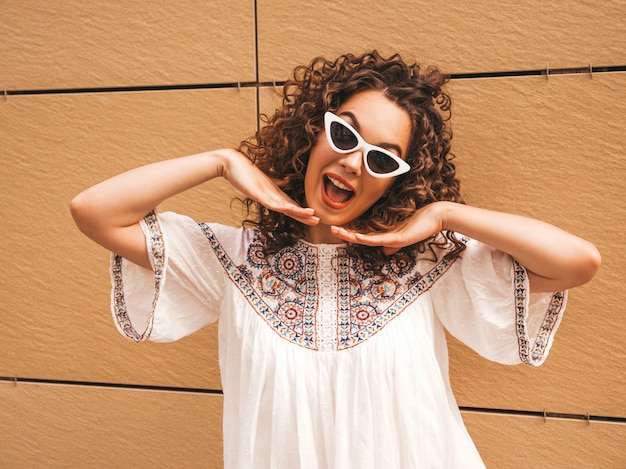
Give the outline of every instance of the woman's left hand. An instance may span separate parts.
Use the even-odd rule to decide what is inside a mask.
[[[346,241],[353,243],[371,246],[381,246],[384,254],[391,255],[403,248],[429,238],[443,230],[443,204],[439,202],[435,202],[424,207],[418,210],[409,218],[394,228],[384,233],[362,233],[339,226],[332,226],[331,229],[332,234]]]

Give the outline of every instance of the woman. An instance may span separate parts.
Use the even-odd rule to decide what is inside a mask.
[[[444,328],[483,356],[505,364],[544,362],[566,304],[566,290],[589,281],[600,266],[600,255],[592,244],[540,221],[463,205],[450,152],[449,97],[441,90],[447,79],[437,69],[406,65],[398,55],[387,59],[374,52],[360,56],[346,55],[332,61],[317,58],[307,67],[299,67],[284,87],[284,104],[240,150],[219,150],[152,164],[122,174],[80,193],[70,204],[77,225],[83,232],[113,253],[113,314],[121,333],[134,340],[172,341],[219,319],[219,352],[224,395],[224,458],[226,467],[360,467],[484,467],[464,426],[449,384]],[[245,194],[252,217],[242,229],[195,221],[174,213],[157,214],[155,209],[163,200],[216,177],[223,177]]]

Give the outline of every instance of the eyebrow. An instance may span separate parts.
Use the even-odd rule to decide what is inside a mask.
[[[361,131],[360,125],[357,118],[352,112],[348,111],[343,111],[340,116],[346,116],[350,118],[351,124],[360,135]],[[388,150],[395,150],[399,156],[403,156],[402,148],[398,145],[393,143],[385,142],[375,145]]]

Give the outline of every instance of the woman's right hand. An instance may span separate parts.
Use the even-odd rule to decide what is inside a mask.
[[[223,155],[224,163],[221,175],[234,187],[248,197],[269,209],[286,215],[304,224],[313,225],[319,223],[319,218],[315,216],[312,208],[301,207],[280,188],[280,181],[271,178],[266,175],[253,164],[240,151],[227,149],[219,151]]]

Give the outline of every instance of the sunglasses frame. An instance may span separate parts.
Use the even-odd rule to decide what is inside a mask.
[[[363,149],[363,160],[365,168],[370,175],[376,178],[388,178],[400,175],[410,171],[411,167],[408,163],[390,151],[381,147],[370,144],[364,140],[364,138],[350,124],[340,117],[329,111],[324,114],[325,131],[327,140],[332,149],[338,153],[345,154],[353,152],[359,149]],[[344,126],[356,136],[357,144],[354,148],[343,150],[336,146],[331,137],[331,126],[334,122]],[[394,160],[398,165],[397,169],[388,173],[377,173],[372,170],[369,165],[367,155],[372,150],[380,152]]]

